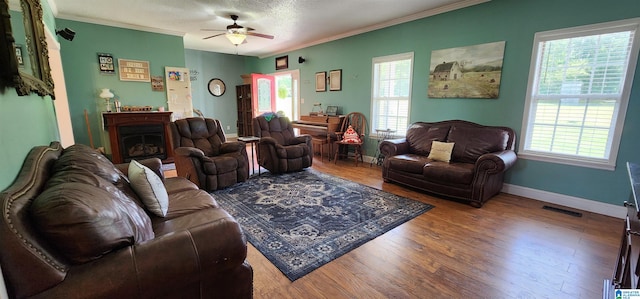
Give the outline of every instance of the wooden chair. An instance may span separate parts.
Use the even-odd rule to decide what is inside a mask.
[[[340,156],[348,157],[349,151],[349,147],[353,145],[354,151],[354,156],[356,165],[357,167],[359,161],[364,163],[363,159],[364,153],[364,144],[368,131],[367,121],[365,115],[359,112],[354,112],[347,114],[342,123],[341,130],[336,132],[337,140],[335,143],[335,147],[334,165]],[[355,130],[360,140],[356,142],[344,139],[344,134],[350,126]]]

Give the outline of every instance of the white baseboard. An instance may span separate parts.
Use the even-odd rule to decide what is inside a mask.
[[[546,191],[508,184],[504,184],[501,191],[505,193],[521,196],[541,201],[591,212],[618,218],[625,219],[628,210],[623,206],[619,206],[587,199],[560,194]]]

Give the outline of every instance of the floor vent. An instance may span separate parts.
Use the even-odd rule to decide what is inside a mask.
[[[576,217],[582,217],[582,213],[577,212],[564,209],[556,207],[548,206],[547,205],[543,206],[543,210],[544,209],[561,213]]]

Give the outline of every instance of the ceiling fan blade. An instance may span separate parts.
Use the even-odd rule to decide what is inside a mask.
[[[201,31],[228,31],[225,29],[201,29]]]
[[[245,33],[248,35],[255,36],[263,38],[272,39],[274,39],[274,36],[265,34],[250,32]]]
[[[215,37],[227,34],[225,33],[222,33],[218,34],[210,36],[203,38],[203,40],[209,39]]]

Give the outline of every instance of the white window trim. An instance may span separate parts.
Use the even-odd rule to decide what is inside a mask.
[[[536,33],[534,38],[526,98],[521,132],[522,138],[519,144],[518,154],[520,158],[562,164],[608,170],[615,170],[618,152],[630,95],[635,73],[640,45],[640,18],[622,20],[604,23],[568,28]],[[624,30],[635,30],[634,38],[626,71],[626,78],[620,98],[620,106],[616,116],[616,121],[611,144],[609,159],[601,159],[534,151],[525,149],[525,142],[528,131],[528,126],[531,115],[531,108],[533,89],[536,85],[535,76],[539,54],[539,42],[584,35],[585,31],[591,34],[601,34]]]
[[[374,101],[374,90],[376,86],[375,77],[375,65],[378,63],[390,62],[393,61],[409,59],[411,60],[410,69],[409,83],[408,102],[408,108],[407,117],[408,125],[412,124],[411,123],[411,104],[413,84],[413,69],[415,60],[414,57],[414,52],[407,52],[403,53],[384,56],[376,57],[372,58],[372,71],[371,78],[372,82],[371,95],[371,109],[370,113],[371,117],[370,124],[369,124],[371,129],[369,133],[369,137],[375,139],[381,139],[375,130],[373,121],[376,109]],[[406,136],[406,127],[404,132],[395,132],[391,138],[397,138]]]

